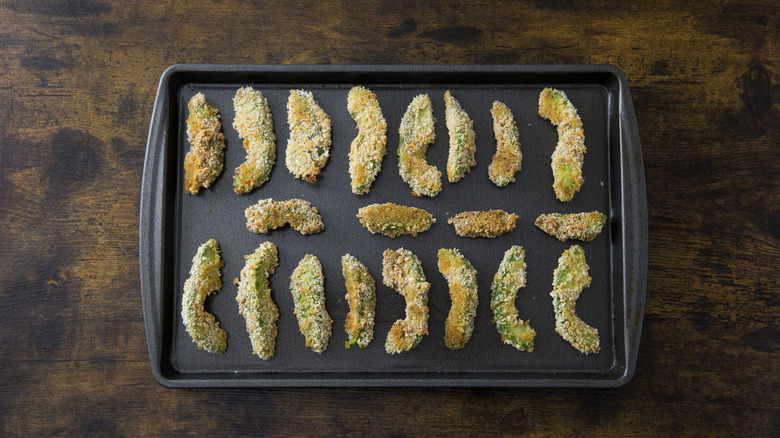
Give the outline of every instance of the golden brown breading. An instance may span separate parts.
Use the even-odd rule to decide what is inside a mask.
[[[342,257],[342,272],[345,279],[345,286],[347,290],[346,297],[350,309],[345,322],[345,330],[349,338],[345,345],[347,349],[354,344],[362,348],[366,347],[371,341],[373,337],[375,316],[376,297],[375,282],[365,265],[352,255],[347,254]]]
[[[368,193],[377,175],[380,171],[383,159],[386,154],[386,138],[387,124],[383,115],[375,94],[362,86],[352,87],[348,95],[348,110],[357,124],[358,134],[351,144],[349,155],[349,171],[351,178],[351,189],[354,194],[364,194]]]
[[[395,251],[387,249],[383,255],[383,280],[384,284],[400,293],[406,299],[406,318],[395,322],[388,334],[385,346],[387,353],[394,354],[409,351],[420,343],[424,335],[428,334],[428,320],[429,316],[428,301],[428,291],[431,285],[426,280],[419,260],[411,251],[401,248]]]
[[[589,241],[593,239],[601,232],[602,228],[606,221],[606,216],[598,211],[570,214],[543,214],[538,217],[535,222],[536,226],[548,234],[557,238],[562,241],[569,239],[576,239],[584,241]]]
[[[409,235],[416,236],[417,234],[428,230],[432,224],[436,222],[432,215],[426,211],[418,208],[398,205],[390,203],[383,204],[374,204],[361,208],[357,216],[361,224],[365,227],[373,234],[379,233],[389,237],[393,238],[403,235]]]
[[[221,124],[219,120],[219,112],[212,104],[207,101],[202,93],[198,93],[188,102],[189,115],[187,121],[187,130],[188,140],[191,146],[184,159],[185,181],[185,192],[197,194],[201,187],[208,188],[222,172],[223,168],[225,141],[224,136],[221,131]]]
[[[453,217],[448,219],[448,223],[454,225],[456,234],[463,237],[481,237],[494,238],[509,232],[515,228],[515,222],[520,217],[514,214],[510,214],[502,210],[492,210],[488,211],[468,211],[460,213]]]
[[[455,350],[463,348],[469,340],[474,330],[474,322],[478,302],[477,273],[469,261],[456,249],[443,249],[438,250],[438,266],[441,273],[447,280],[452,304],[447,318],[445,322],[445,345],[450,349]]]
[[[324,225],[316,207],[311,206],[309,202],[298,199],[292,199],[285,201],[276,201],[270,199],[262,199],[245,210],[245,216],[247,220],[247,228],[254,233],[266,233],[270,230],[282,227],[288,224],[302,234],[315,234],[324,230]]]
[[[491,111],[493,122],[494,133],[497,147],[491,163],[489,166],[488,173],[490,180],[499,187],[505,186],[515,181],[515,174],[520,171],[522,159],[522,155],[520,147],[518,130],[511,111],[506,105],[498,101],[494,101]]]

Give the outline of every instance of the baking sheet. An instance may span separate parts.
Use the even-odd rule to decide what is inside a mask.
[[[630,380],[639,336],[646,270],[646,205],[638,139],[624,75],[609,66],[400,67],[380,66],[181,66],[174,66],[163,74],[153,116],[142,189],[141,248],[142,293],[151,364],[156,379],[165,386],[317,386],[348,385],[393,386],[425,385],[434,386],[616,386]],[[279,265],[270,282],[280,315],[275,357],[267,362],[251,354],[251,345],[235,300],[237,287],[231,283],[244,265],[244,256],[268,239],[279,249]],[[241,141],[233,128],[232,98],[237,89],[248,84],[261,91],[270,103],[277,142],[277,160],[267,184],[247,195],[235,195],[232,185],[233,171],[246,157]],[[429,333],[415,349],[397,356],[384,352],[384,338],[395,320],[404,317],[404,298],[381,283],[382,251],[403,247],[418,255],[429,283]],[[228,333],[228,348],[222,356],[198,350],[181,323],[180,293],[198,246],[212,237],[219,242],[224,262],[222,290],[207,300],[207,309]],[[554,126],[537,115],[539,92],[547,85],[564,90],[579,111],[586,135],[585,184],[570,203],[561,203],[554,198],[550,158],[558,137]],[[310,91],[332,121],[331,157],[315,185],[295,179],[283,164],[287,140],[286,99],[293,87]],[[369,195],[354,195],[349,188],[348,148],[357,131],[346,107],[347,92],[353,85],[365,85],[376,94],[388,124],[388,154]],[[599,354],[581,355],[555,332],[551,298],[552,273],[562,252],[577,242],[584,248],[593,281],[577,302],[577,314],[600,331],[601,349]],[[427,160],[443,172],[443,191],[436,197],[415,198],[397,173],[398,126],[408,104],[420,92],[431,96],[436,124],[436,142],[428,149]],[[199,91],[220,110],[226,142],[225,170],[212,186],[195,196],[184,193],[182,161],[189,147],[186,137],[187,101]],[[501,343],[489,309],[490,285],[505,250],[516,243],[526,250],[528,286],[520,290],[515,306],[537,332],[534,352],[522,352]],[[324,267],[327,309],[335,322],[328,350],[319,355],[306,348],[294,315],[288,277],[306,253],[317,255]],[[459,248],[478,272],[479,299],[474,334],[465,348],[453,352],[443,343],[444,323],[451,304],[446,281],[438,271],[436,255],[439,248]],[[366,349],[345,348],[344,320],[348,311],[339,257],[349,252],[365,263],[377,282],[377,310],[374,340]],[[326,229],[320,234],[304,236],[289,227],[258,236],[245,228],[244,209],[263,198],[308,200],[321,211]],[[493,100],[500,100],[512,110],[519,130],[523,162],[515,183],[500,189],[487,180],[487,169],[495,149],[490,110]],[[460,182],[446,182],[448,135],[444,120],[443,91],[450,90],[473,119],[477,142],[476,166]],[[361,206],[386,202],[419,207],[431,212],[438,222],[417,237],[390,238],[368,233],[354,217]],[[532,226],[539,213],[592,211],[599,210],[610,218],[603,232],[591,242],[559,241]],[[492,240],[458,237],[446,219],[462,211],[500,209],[520,215],[515,231]],[[633,259],[644,254],[644,270]],[[625,248],[628,240],[645,246]]]

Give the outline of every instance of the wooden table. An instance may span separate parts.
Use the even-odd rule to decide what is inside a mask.
[[[695,2],[649,2],[619,6],[588,0],[569,7],[562,1],[416,3],[387,1],[350,5],[334,1],[241,2],[230,0],[206,2],[63,0],[5,0],[0,3],[0,371],[0,436],[209,434],[438,435],[526,434],[541,435],[780,435],[780,295],[777,268],[780,263],[780,9],[774,0]],[[643,332],[635,379],[616,390],[558,389],[229,389],[167,390],[155,383],[150,372],[139,291],[138,232],[140,179],[154,94],[161,72],[173,63],[333,63],[463,64],[610,63],[624,70],[631,85],[643,148],[649,206],[649,274]]]

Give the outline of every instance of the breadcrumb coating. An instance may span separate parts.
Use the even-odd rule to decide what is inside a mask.
[[[478,237],[494,238],[512,231],[515,227],[516,221],[520,216],[508,213],[502,210],[491,210],[489,211],[468,211],[460,213],[455,216],[448,219],[448,223],[454,225],[456,233],[460,236],[473,238]]]
[[[477,272],[466,258],[456,249],[443,249],[438,250],[438,267],[440,272],[447,280],[452,304],[447,318],[445,322],[445,345],[450,349],[455,350],[463,348],[469,340],[474,330],[474,323],[478,303]]]
[[[317,177],[327,162],[331,143],[331,120],[315,101],[312,93],[301,90],[290,90],[287,106],[288,122],[290,133],[286,153],[286,165],[291,173],[297,178],[312,183],[316,182]]]
[[[369,192],[372,185],[381,169],[382,162],[386,153],[386,139],[387,124],[375,94],[360,85],[351,89],[348,95],[348,111],[357,124],[358,134],[351,144],[349,155],[349,171],[351,179],[351,189],[354,194],[365,194]]]
[[[425,155],[429,147],[435,140],[434,126],[435,122],[431,102],[427,93],[414,97],[402,119],[399,130],[400,141],[398,149],[399,173],[404,181],[411,187],[413,196],[436,196],[441,190],[441,172],[434,166],[427,163]]]
[[[246,151],[246,157],[245,162],[235,169],[234,180],[234,189],[237,194],[244,194],[260,187],[269,179],[271,171],[276,159],[276,142],[270,108],[266,99],[261,92],[250,87],[243,87],[238,90],[233,99],[235,115],[233,126],[243,140],[243,146]]]
[[[579,191],[584,181],[582,174],[582,167],[586,150],[584,142],[584,132],[582,123],[576,109],[568,98],[565,92],[549,88],[545,88],[540,94],[539,103],[539,115],[549,120],[557,127],[558,141],[552,156],[551,166],[554,177],[553,187],[558,200],[565,202],[571,201],[575,193]]]
[[[463,109],[460,104],[452,95],[448,89],[444,94],[445,108],[445,119],[449,134],[449,151],[447,165],[447,176],[450,183],[456,182],[463,178],[471,169],[476,164],[475,155],[476,150],[475,137],[475,133],[473,129],[473,121]]]
[[[534,346],[535,330],[530,326],[529,321],[519,320],[519,313],[515,305],[518,289],[526,287],[526,264],[524,260],[525,252],[523,248],[517,245],[513,245],[506,251],[493,280],[491,288],[492,294],[490,304],[494,322],[503,342],[521,351],[533,352]]]
[[[403,235],[407,235],[416,236],[417,234],[428,230],[432,224],[436,222],[435,218],[429,213],[422,209],[389,203],[383,204],[372,204],[360,209],[357,215],[361,224],[365,227],[373,234],[381,234],[393,238]]]
[[[385,346],[387,353],[394,354],[409,351],[420,343],[424,335],[428,334],[428,320],[429,316],[428,301],[428,291],[431,285],[426,280],[419,260],[411,251],[401,248],[395,251],[387,249],[383,255],[383,280],[384,284],[400,293],[406,299],[406,318],[397,320],[393,325],[387,337]]]
[[[246,209],[245,214],[248,229],[256,234],[266,233],[270,230],[279,228],[288,224],[302,234],[315,234],[324,230],[324,224],[318,210],[307,201],[296,199],[292,199],[285,201],[277,201],[270,198],[262,199],[256,204]]]
[[[522,155],[520,147],[518,130],[511,110],[504,104],[498,101],[494,101],[491,111],[495,138],[497,147],[491,163],[488,169],[488,176],[493,183],[500,187],[506,186],[510,183],[515,181],[515,174],[521,170]]]
[[[291,276],[290,290],[294,301],[294,312],[298,321],[300,331],[305,337],[307,347],[311,347],[314,352],[321,353],[327,349],[329,340],[332,333],[332,320],[327,311],[325,306],[324,277],[321,264],[316,256],[307,254],[299,263]]]
[[[557,238],[561,241],[569,239],[576,239],[584,241],[589,241],[599,235],[607,219],[605,215],[597,211],[580,213],[570,214],[560,214],[556,213],[540,215],[536,220],[535,225],[548,234]]]
[[[558,261],[558,266],[553,273],[553,289],[550,295],[552,296],[555,315],[555,330],[575,348],[585,354],[600,352],[598,330],[588,325],[575,314],[575,306],[582,290],[590,285],[592,280],[588,273],[589,268],[586,262],[584,250],[578,245],[574,245],[562,254]]]
[[[220,116],[216,107],[207,101],[202,93],[198,93],[188,102],[189,115],[187,121],[187,132],[190,149],[184,159],[185,181],[185,192],[197,194],[201,187],[208,188],[222,172],[223,168],[225,141],[221,128]]]
[[[238,290],[236,298],[239,308],[239,312],[245,319],[247,332],[250,338],[254,354],[265,360],[274,357],[277,332],[277,321],[279,317],[279,311],[271,296],[271,290],[269,286],[269,277],[273,274],[278,263],[278,255],[277,248],[272,242],[263,242],[253,254],[245,256],[246,263],[240,274],[240,278],[237,282]]]
[[[221,329],[214,316],[204,310],[204,302],[208,296],[218,291],[222,285],[220,269],[225,265],[220,256],[218,243],[215,239],[210,239],[199,247],[193,260],[188,279],[184,283],[183,291],[181,316],[187,331],[199,349],[214,353],[223,353],[226,349],[227,332]]]
[[[375,319],[376,293],[375,281],[364,264],[350,254],[345,254],[341,259],[343,275],[345,279],[345,285],[347,292],[345,297],[349,305],[350,310],[346,317],[345,330],[349,338],[345,345],[346,349],[355,344],[363,349],[370,343],[373,337]]]

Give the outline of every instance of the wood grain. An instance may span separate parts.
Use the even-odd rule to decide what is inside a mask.
[[[657,2],[617,5],[599,1],[454,2],[370,1],[358,5],[332,1],[247,2],[228,0],[198,3],[178,1],[1,0],[0,9],[0,248],[0,434],[6,436],[75,435],[127,436],[172,434],[345,435],[649,435],[780,435],[780,297],[777,268],[780,263],[780,10],[774,1]],[[138,233],[140,179],[154,94],[161,72],[173,63],[446,63],[610,63],[622,69],[630,80],[643,148],[649,204],[649,270],[646,311],[636,378],[617,390],[547,389],[384,389],[166,390],[155,383],[149,369],[139,292]]]

